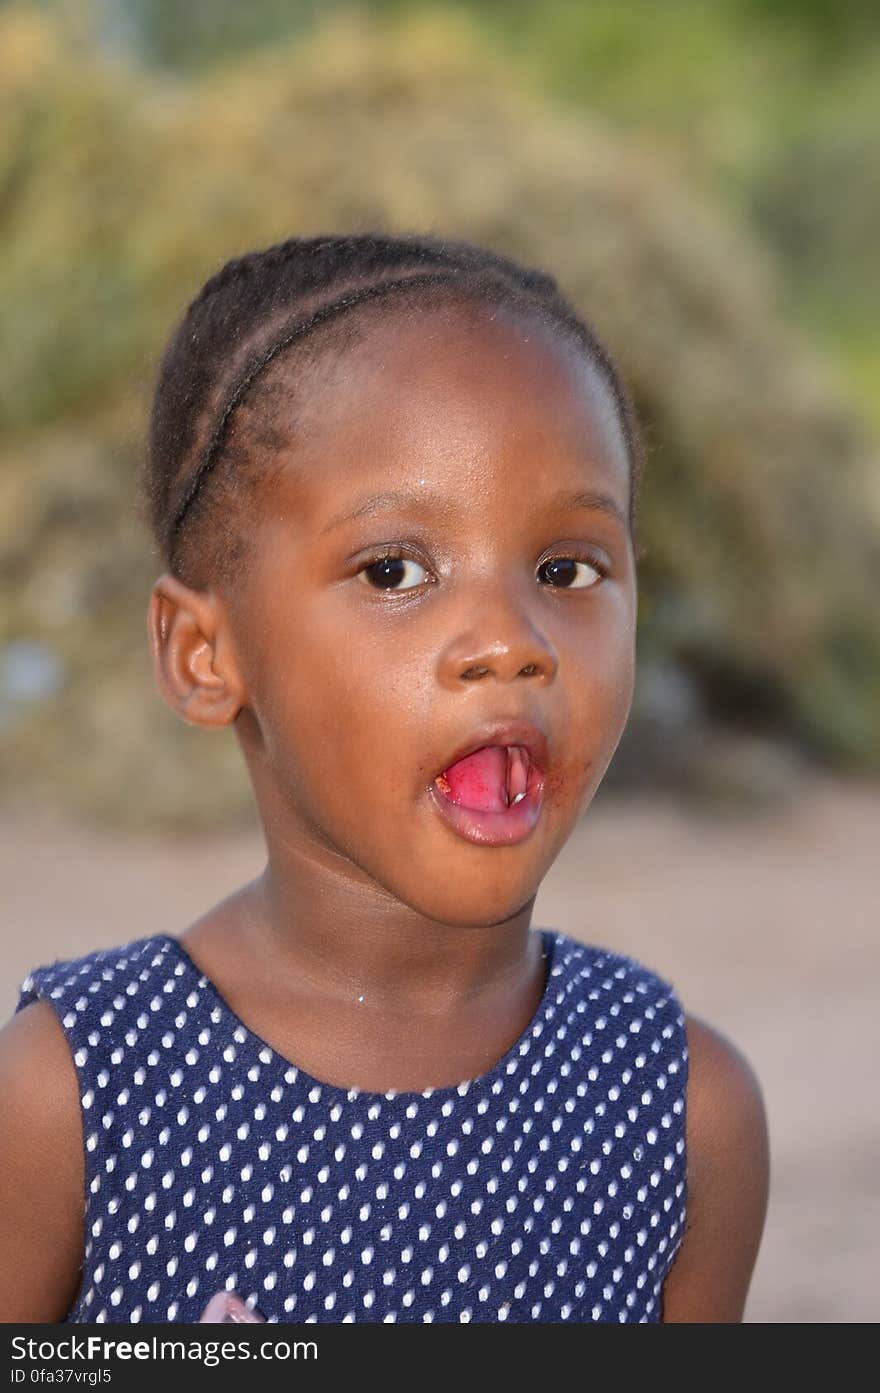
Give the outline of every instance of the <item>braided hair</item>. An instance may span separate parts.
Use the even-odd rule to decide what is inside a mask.
[[[365,233],[297,238],[231,260],[205,283],[176,328],[161,360],[150,419],[149,446],[141,477],[141,504],[165,568],[195,588],[243,577],[250,557],[246,519],[255,499],[272,478],[272,465],[289,437],[275,426],[275,405],[295,397],[297,368],[331,350],[345,351],[369,319],[387,319],[404,305],[417,314],[448,302],[483,303],[536,317],[579,345],[605,381],[616,404],[630,462],[630,529],[634,540],[643,451],[632,399],[613,361],[594,330],[566,301],[552,276],[469,242],[428,235]],[[277,374],[284,365],[284,392]]]

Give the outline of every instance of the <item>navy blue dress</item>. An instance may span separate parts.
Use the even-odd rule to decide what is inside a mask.
[[[38,999],[49,1001],[67,1038],[80,1085],[86,1177],[84,1266],[68,1322],[193,1322],[217,1289],[234,1290],[270,1322],[647,1322],[662,1318],[662,1284],[683,1236],[686,1207],[685,1115],[687,1047],[682,1009],[671,985],[634,960],[545,929],[542,933],[548,975],[539,1008],[521,1036],[488,1073],[457,1085],[420,1091],[375,1093],[330,1085],[309,1076],[246,1027],[173,936],[161,934],[35,969],[21,985],[17,1011]]]

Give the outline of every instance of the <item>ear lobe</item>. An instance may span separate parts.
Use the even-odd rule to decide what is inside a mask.
[[[234,721],[243,703],[243,692],[239,671],[225,629],[223,611],[213,594],[192,589],[166,572],[154,584],[148,605],[147,628],[156,682],[166,704],[189,724],[210,727],[227,726]]]

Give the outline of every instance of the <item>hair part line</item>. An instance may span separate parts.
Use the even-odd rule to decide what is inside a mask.
[[[414,286],[421,286],[452,281],[459,271],[451,267],[440,272],[422,273],[382,281],[358,290],[316,310],[310,317],[282,336],[242,377],[233,390],[222,413],[184,496],[176,512],[169,531],[169,553],[173,558],[173,546],[183,520],[205,478],[219,458],[219,450],[231,417],[252,384],[278,354],[321,324],[368,300]]]

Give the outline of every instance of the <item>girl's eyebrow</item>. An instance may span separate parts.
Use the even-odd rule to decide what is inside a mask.
[[[398,506],[420,506],[433,503],[441,510],[443,501],[424,495],[419,495],[398,491],[387,491],[373,495],[366,495],[356,501],[351,509],[347,509],[335,515],[320,532],[322,536],[346,523],[363,516],[369,515]]]
[[[335,515],[320,532],[322,536],[339,527],[360,517],[374,514],[394,507],[433,506],[439,511],[450,511],[449,501],[430,495],[415,494],[398,491],[386,491],[378,494],[367,495],[356,501],[354,505]],[[573,511],[579,509],[603,512],[618,521],[625,529],[629,525],[623,510],[614,498],[602,492],[588,489],[572,493],[563,491],[548,501],[547,510]]]

